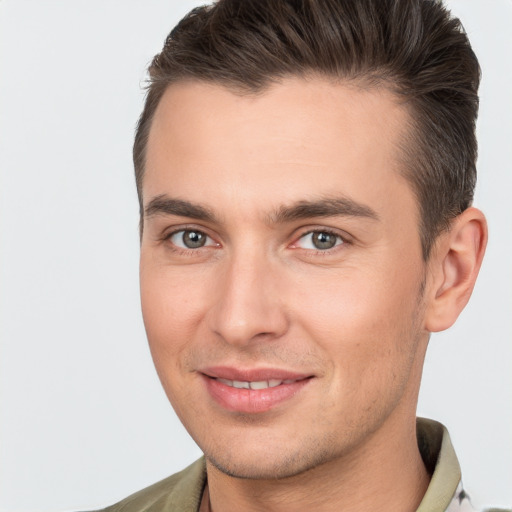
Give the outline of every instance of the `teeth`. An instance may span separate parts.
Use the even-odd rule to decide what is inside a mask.
[[[217,378],[218,381],[228,386],[233,387],[239,389],[246,389],[259,390],[276,387],[282,384],[290,384],[296,382],[293,380],[285,380],[271,379],[267,381],[254,381],[250,382],[244,381],[234,381],[227,379]]]
[[[250,389],[257,390],[261,389],[265,389],[269,387],[269,385],[268,381],[254,381],[256,382],[251,382],[249,383]]]
[[[233,381],[233,387],[240,389],[248,389],[250,388],[250,384],[249,382],[241,381]]]

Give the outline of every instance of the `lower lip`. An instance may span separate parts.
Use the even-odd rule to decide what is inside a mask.
[[[284,401],[289,400],[312,380],[308,378],[277,386],[259,390],[233,388],[213,378],[205,376],[204,377],[208,391],[214,400],[224,408],[230,411],[245,413],[259,413],[268,411]]]

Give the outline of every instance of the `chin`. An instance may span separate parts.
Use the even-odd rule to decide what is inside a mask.
[[[242,479],[267,480],[275,480],[295,477],[331,461],[337,457],[330,448],[311,450],[304,454],[304,449],[283,453],[269,446],[264,446],[256,453],[244,453],[236,449],[226,451],[219,456],[205,452],[205,456],[209,464],[221,472],[231,477]]]

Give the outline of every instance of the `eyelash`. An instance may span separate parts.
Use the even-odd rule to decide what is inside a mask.
[[[341,243],[336,242],[336,244],[332,248],[322,249],[303,249],[308,255],[317,256],[328,256],[342,249],[346,245],[350,244],[350,240],[345,236],[340,234],[340,233],[328,228],[319,228],[315,229],[310,229],[303,233],[298,236],[292,244],[297,249],[302,249],[301,247],[297,247],[298,242],[303,239],[307,236],[312,234],[319,233],[325,234],[336,237]]]
[[[161,242],[169,242],[168,246],[171,250],[179,255],[190,256],[194,256],[198,254],[203,249],[212,248],[216,248],[220,246],[215,240],[202,229],[197,229],[193,227],[182,227],[164,234],[161,238]],[[180,233],[184,234],[188,232],[193,232],[198,233],[204,235],[208,239],[214,242],[214,244],[209,244],[207,239],[206,245],[195,248],[183,248],[178,246],[171,241],[172,237]]]

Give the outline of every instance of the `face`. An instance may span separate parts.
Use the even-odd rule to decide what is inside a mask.
[[[141,253],[141,288],[143,313],[151,351],[161,382],[180,419],[213,465],[230,475],[253,478],[278,478],[297,474],[327,462],[340,461],[362,450],[380,431],[413,419],[427,334],[423,327],[422,285],[425,277],[419,233],[418,205],[409,186],[401,176],[397,149],[408,114],[387,90],[367,90],[315,80],[289,79],[257,95],[237,95],[220,86],[197,83],[172,84],[160,102],[150,133],[143,189],[145,214]]]

